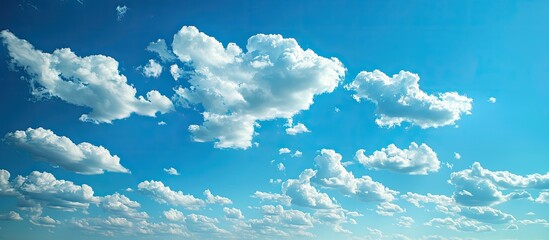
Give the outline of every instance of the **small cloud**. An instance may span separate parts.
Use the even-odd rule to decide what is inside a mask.
[[[117,16],[117,20],[120,21],[121,21],[123,17],[124,17],[127,12],[129,8],[126,6],[125,5],[121,6],[120,5],[116,7]]]
[[[492,103],[496,103],[496,100],[498,100],[494,97],[490,97],[488,100],[488,102]]]
[[[274,184],[278,184],[282,182],[282,180],[280,179],[271,179],[270,178],[269,183]]]
[[[170,66],[170,73],[176,82],[180,78],[183,72],[183,70],[179,68],[180,67],[176,64],[174,64]]]
[[[336,113],[340,112],[340,109],[337,107],[335,107],[334,110]]]
[[[533,212],[529,212],[525,214],[531,216],[532,216],[536,214]]]
[[[310,132],[307,127],[303,124],[302,123],[298,123],[297,125],[290,127],[286,128],[286,133],[289,135],[294,135],[302,133]]]
[[[163,69],[161,65],[154,60],[152,59],[150,59],[148,63],[142,68],[143,74],[147,77],[151,77],[158,78],[161,74]]]
[[[448,169],[452,169],[453,168],[453,164],[446,162],[445,165]]]
[[[161,122],[156,123],[161,126],[166,125],[167,125],[167,123],[163,121],[159,121]]]
[[[135,191],[131,188],[128,188],[124,191],[128,192],[132,192]]]
[[[281,171],[285,171],[285,167],[283,163],[279,163],[277,166],[278,170]]]
[[[279,151],[279,155],[286,154],[291,152],[291,150],[287,148],[280,148]]]
[[[461,159],[461,155],[459,153],[455,152],[454,153],[454,158],[457,160]]]
[[[297,150],[290,156],[293,157],[301,157],[302,156],[302,152],[298,150]]]
[[[180,175],[180,173],[178,173],[178,171],[172,167],[168,169],[164,168],[163,170],[170,175]]]

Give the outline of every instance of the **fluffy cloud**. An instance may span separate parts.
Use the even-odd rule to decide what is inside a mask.
[[[10,211],[9,213],[3,214],[5,213],[0,213],[0,220],[3,221],[19,221],[24,219],[20,216],[20,214],[14,211]]]
[[[475,220],[467,219],[463,217],[460,217],[456,219],[448,218],[434,218],[429,221],[424,225],[440,228],[445,228],[457,231],[474,232],[478,232],[495,231],[491,226],[482,224]]]
[[[298,123],[298,124],[289,127],[285,130],[288,135],[296,135],[302,133],[310,132],[307,127],[303,124],[302,123]]]
[[[402,213],[406,211],[406,210],[395,204],[388,202],[382,202],[384,203],[380,203],[377,207],[376,213],[383,216],[392,216],[395,214]]]
[[[460,95],[456,92],[448,92],[435,95],[429,95],[421,90],[419,84],[419,75],[404,71],[395,74],[392,78],[378,70],[371,72],[362,71],[358,74],[352,83],[346,85],[346,89],[350,90],[354,92],[353,96],[359,103],[361,99],[365,99],[376,104],[376,113],[378,117],[375,122],[380,126],[387,127],[399,126],[403,122],[408,122],[423,128],[438,127],[455,124],[460,118],[462,114],[470,114],[473,99]]]
[[[291,150],[287,148],[280,148],[278,152],[279,152],[279,155],[289,153],[291,153]]]
[[[288,196],[276,193],[265,193],[267,192],[256,191],[251,197],[258,198],[262,201],[269,201],[285,205],[285,206],[289,206],[291,202],[291,198]]]
[[[224,207],[223,210],[224,213],[226,218],[235,219],[243,219],[244,217],[242,213],[239,209],[235,208],[230,208]]]
[[[490,97],[488,100],[488,102],[492,103],[496,103],[497,99],[494,97]]]
[[[172,47],[175,54],[182,62],[188,62],[195,69],[189,80],[191,87],[176,89],[175,99],[183,106],[202,104],[204,121],[202,125],[194,125],[188,126],[196,142],[216,141],[215,148],[247,148],[251,146],[254,133],[254,127],[258,122],[280,118],[290,118],[302,111],[309,109],[313,101],[315,95],[332,92],[339,84],[344,77],[345,69],[339,60],[334,58],[330,59],[319,56],[310,49],[303,50],[294,39],[273,35],[257,34],[248,39],[246,54],[235,43],[229,43],[226,48],[214,38],[200,32],[197,28],[184,26],[174,37]]]
[[[163,170],[168,174],[171,175],[180,175],[180,174],[175,168],[171,167],[168,169],[164,168]]]
[[[386,187],[381,183],[373,181],[371,177],[367,176],[363,176],[360,178],[355,178],[352,172],[347,171],[341,162],[342,156],[333,150],[326,149],[322,149],[320,154],[314,160],[318,167],[318,173],[316,174],[316,178],[320,184],[326,187],[338,189],[343,193],[347,195],[354,195],[364,201],[393,201],[397,192]]]
[[[422,204],[431,203],[436,205],[435,209],[440,212],[452,215],[461,211],[461,209],[456,203],[453,198],[443,195],[436,195],[428,193],[427,195],[423,195],[409,192],[401,196],[401,198],[409,202],[415,206],[419,208],[425,207]]]
[[[526,189],[531,188],[544,190],[549,188],[549,173],[542,175],[538,173],[524,176],[517,175],[506,171],[492,171],[485,169],[478,162],[474,162],[470,169],[452,173],[449,182],[455,186],[454,199],[460,204],[468,206],[485,206],[497,204],[512,199],[527,198],[531,195],[526,192],[516,192],[506,195],[503,194],[502,190],[507,190]]]
[[[170,66],[170,73],[176,82],[179,78],[181,78],[181,76],[183,72],[183,70],[179,68],[177,64],[174,64]]]
[[[206,189],[204,192],[205,197],[206,195],[206,203],[210,204],[214,204],[227,205],[232,204],[232,201],[228,198],[220,196],[214,195],[213,195],[209,189]]]
[[[144,76],[151,77],[157,78],[161,75],[163,68],[161,65],[154,60],[152,59],[150,59],[146,65],[142,68]]]
[[[11,184],[9,180],[11,175],[8,170],[0,169],[0,196],[5,195],[16,195],[16,193]]]
[[[24,131],[17,131],[6,134],[4,140],[9,143],[14,145],[27,151],[34,155],[37,159],[49,163],[54,166],[59,166],[67,170],[82,174],[101,174],[106,171],[115,172],[129,173],[129,170],[124,167],[120,164],[120,159],[117,155],[112,156],[108,150],[101,146],[96,146],[86,142],[82,142],[77,145],[68,138],[64,136],[58,136],[53,131],[42,128],[35,129],[29,128]]]
[[[214,218],[210,218],[206,216],[194,214],[189,214],[191,215],[188,215],[185,221],[186,221],[186,226],[190,231],[198,233],[204,233],[217,235],[220,234],[224,234],[228,235],[230,233],[216,226],[218,222],[218,220]]]
[[[466,217],[477,220],[481,222],[497,224],[506,223],[510,223],[516,219],[511,215],[490,207],[467,207],[463,208],[460,214]]]
[[[283,194],[289,196],[292,204],[313,208],[335,208],[336,206],[327,194],[319,192],[315,187],[311,185],[310,179],[315,176],[316,172],[311,169],[306,169],[300,174],[299,179],[289,179],[283,183],[282,188]]]
[[[537,198],[535,200],[536,202],[541,203],[549,203],[549,192],[541,192]]]
[[[160,58],[163,62],[172,61],[176,59],[175,55],[169,50],[165,40],[163,39],[158,39],[157,41],[149,43],[149,44],[146,49],[148,51],[156,53]]]
[[[398,225],[403,227],[410,228],[415,222],[413,218],[405,216],[402,216],[398,218]]]
[[[134,219],[144,219],[149,217],[146,212],[138,212],[137,209],[140,208],[140,204],[138,202],[130,200],[129,198],[124,195],[117,193],[113,193],[115,194],[105,196],[101,198],[101,206],[105,211],[125,218]]]
[[[92,108],[91,112],[80,117],[81,121],[90,121],[96,123],[110,123],[114,120],[127,118],[133,113],[141,115],[154,117],[157,112],[164,113],[174,110],[171,100],[153,89],[146,94],[146,98],[142,96],[136,97],[137,90],[127,83],[126,77],[118,72],[118,63],[115,59],[101,55],[93,55],[85,57],[79,57],[68,48],[55,50],[52,54],[37,50],[25,40],[20,39],[5,29],[0,34],[7,48],[13,64],[24,69],[32,78],[32,94],[38,98],[47,97],[56,97],[71,104]]]
[[[43,227],[48,227],[50,228],[57,227],[55,226],[61,224],[61,222],[52,218],[49,216],[41,217],[43,216],[34,216],[29,220],[32,224]]]
[[[170,189],[170,187],[164,185],[161,181],[156,181],[152,180],[150,181],[144,181],[138,184],[138,190],[150,196],[159,203],[163,204],[167,204],[175,206],[180,206],[184,207],[188,209],[195,210],[205,205],[204,201],[195,197],[191,195],[187,195],[180,191],[174,191]]]
[[[277,169],[280,171],[285,171],[285,167],[283,163],[278,163],[277,165]]]
[[[32,171],[27,177],[17,176],[11,183],[17,193],[18,198],[27,205],[43,207],[47,206],[48,207],[72,211],[79,209],[87,209],[90,203],[98,203],[100,199],[94,196],[94,192],[92,188],[85,184],[77,185],[70,181],[62,180],[58,180],[50,173],[44,172]]]
[[[177,222],[181,222],[185,221],[185,217],[183,213],[175,209],[171,208],[170,210],[166,211],[163,212],[164,217],[170,221]]]
[[[440,168],[440,162],[437,157],[437,155],[430,147],[425,144],[418,145],[413,141],[408,148],[401,150],[393,144],[390,144],[387,148],[383,148],[379,151],[375,151],[371,156],[367,156],[364,154],[365,150],[361,149],[356,152],[356,157],[359,162],[370,169],[374,169],[378,170],[382,169],[414,175],[426,175],[430,172],[437,172]]]

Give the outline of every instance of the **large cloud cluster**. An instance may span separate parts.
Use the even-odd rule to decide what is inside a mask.
[[[257,34],[248,39],[247,52],[243,52],[235,43],[229,43],[226,48],[214,38],[200,32],[197,28],[184,26],[174,37],[172,48],[179,60],[190,64],[194,69],[190,77],[190,87],[176,89],[175,99],[184,106],[201,105],[204,109],[203,116],[205,122],[201,125],[193,125],[189,127],[195,141],[216,141],[215,148],[247,148],[251,146],[255,126],[261,121],[283,118],[291,118],[301,111],[309,109],[316,95],[332,92],[344,77],[345,69],[340,61],[335,58],[324,58],[309,49],[303,50],[294,39],[284,38],[280,35]]]
[[[100,55],[94,55],[83,57],[78,56],[68,48],[58,49],[51,54],[37,50],[26,40],[20,39],[5,29],[0,34],[7,48],[13,64],[22,68],[31,76],[33,89],[32,94],[38,97],[56,97],[66,102],[79,106],[90,107],[92,111],[81,116],[79,120],[97,123],[109,123],[115,120],[129,117],[132,113],[154,117],[157,112],[165,113],[173,110],[173,105],[169,98],[154,90],[147,92],[146,98],[142,96],[136,97],[137,91],[133,86],[128,85],[126,77],[118,72],[118,62],[111,57]]]

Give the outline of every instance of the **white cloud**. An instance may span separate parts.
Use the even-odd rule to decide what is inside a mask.
[[[64,136],[58,136],[52,131],[41,127],[36,129],[29,128],[24,131],[16,131],[11,133],[7,133],[4,138],[5,141],[29,152],[34,155],[37,160],[43,161],[55,166],[59,166],[67,170],[82,174],[101,174],[106,171],[115,172],[130,173],[131,172],[120,164],[120,159],[117,155],[112,156],[108,150],[101,146],[96,146],[86,142],[82,142],[77,145],[68,138]]]
[[[18,212],[12,211],[8,212],[10,213],[0,213],[0,221],[18,221],[23,220],[23,219]]]
[[[180,191],[174,191],[170,189],[170,187],[164,185],[161,181],[156,181],[152,180],[150,181],[144,181],[138,184],[138,190],[146,194],[150,195],[153,199],[159,203],[163,204],[167,204],[175,206],[180,206],[184,207],[188,209],[195,210],[205,205],[204,201],[195,197],[191,195],[187,195]]]
[[[278,163],[277,165],[277,169],[280,171],[285,171],[285,167],[283,163]]]
[[[506,171],[492,171],[485,169],[478,162],[474,162],[470,169],[452,173],[449,182],[455,186],[454,199],[460,204],[468,206],[487,206],[497,204],[511,199],[530,198],[530,194],[526,192],[514,192],[507,195],[503,194],[502,190],[529,189],[529,188],[538,189],[549,189],[549,173],[542,175],[538,173],[524,176],[517,175]]]
[[[163,39],[158,39],[157,41],[149,43],[149,44],[146,49],[148,51],[157,53],[161,60],[165,62],[172,61],[176,59],[175,55],[169,50],[165,40]]]
[[[121,21],[123,17],[124,17],[127,12],[129,8],[127,6],[123,5],[124,6],[118,5],[116,8],[117,16],[117,20],[120,21]]]
[[[235,219],[243,219],[244,217],[241,211],[242,210],[240,210],[236,208],[230,208],[224,207],[223,210],[224,213],[226,218]]]
[[[4,195],[7,196],[12,196],[17,194],[15,190],[11,184],[9,180],[11,175],[10,172],[4,169],[0,169],[0,196]]]
[[[147,77],[152,77],[157,78],[161,75],[163,68],[161,65],[154,60],[152,59],[150,59],[146,65],[142,68],[143,72],[143,74]]]
[[[194,140],[199,142],[214,141],[217,148],[247,148],[251,146],[254,133],[254,127],[258,122],[280,118],[290,118],[302,111],[307,110],[313,103],[314,96],[332,92],[344,78],[345,69],[339,60],[320,57],[311,50],[303,50],[293,38],[286,39],[279,35],[270,35],[258,34],[248,39],[246,54],[234,43],[228,44],[226,48],[214,38],[200,32],[194,27],[184,26],[174,37],[172,47],[175,54],[182,62],[189,62],[194,69],[194,73],[190,75],[190,88],[178,88],[174,97],[182,106],[202,104],[204,121],[202,125],[189,125]]]
[[[517,223],[524,225],[533,225],[537,224],[541,225],[545,227],[549,227],[549,222],[547,220],[543,219],[531,219],[533,220],[527,219],[523,219],[525,220],[518,220]]]
[[[279,155],[289,153],[291,153],[291,150],[287,148],[280,148],[279,151]]]
[[[262,201],[269,201],[282,204],[286,206],[289,206],[291,202],[291,198],[288,196],[280,194],[274,193],[270,193],[258,191],[256,191],[251,197],[258,198]]]
[[[353,98],[359,102],[362,98],[372,102],[376,105],[377,124],[382,127],[388,127],[399,126],[403,122],[408,122],[422,128],[439,127],[449,125],[454,125],[457,120],[459,120],[462,114],[470,114],[472,107],[472,99],[454,92],[448,92],[435,95],[429,95],[421,90],[419,84],[419,75],[405,71],[401,71],[391,77],[378,70],[371,72],[362,71],[356,77],[353,82],[345,86],[348,90],[354,91]]]
[[[26,177],[18,176],[12,181],[12,185],[15,190],[19,199],[27,205],[41,207],[48,207],[72,211],[79,209],[87,209],[90,203],[99,203],[99,198],[94,196],[94,192],[92,188],[85,184],[77,185],[70,181],[62,180],[57,180],[51,173],[34,171]]]
[[[174,168],[172,167],[168,168],[170,169],[165,168],[163,169],[167,174],[171,175],[175,175],[177,176],[181,174]]]
[[[443,195],[436,195],[429,193],[427,195],[423,195],[415,193],[407,192],[406,194],[401,196],[401,198],[409,202],[415,206],[419,208],[425,207],[422,204],[431,203],[436,205],[435,209],[440,212],[447,214],[452,215],[461,211],[461,209],[456,203],[453,198]]]
[[[218,220],[214,218],[210,218],[206,216],[194,214],[191,214],[187,216],[186,221],[186,226],[190,231],[198,233],[219,234],[224,234],[228,235],[230,233],[216,226],[218,222]]]
[[[383,216],[393,216],[394,214],[403,213],[406,211],[406,210],[395,204],[388,202],[381,202],[377,207],[376,213]]]
[[[445,228],[457,231],[474,232],[478,232],[495,231],[491,226],[483,224],[475,220],[467,219],[463,217],[460,217],[456,219],[450,218],[434,218],[429,221],[424,225],[440,228]]]
[[[534,200],[538,203],[549,203],[549,192],[540,192],[539,196]]]
[[[300,123],[296,124],[298,125],[291,126],[287,128],[285,130],[288,135],[296,135],[302,133],[310,132],[307,127],[304,124]]]
[[[163,121],[161,121],[157,123],[157,125],[162,126],[168,125],[167,124],[167,123]]]
[[[209,189],[206,189],[204,192],[205,197],[206,195],[206,203],[210,204],[214,204],[227,205],[232,204],[232,201],[228,198],[220,196],[214,195],[213,195]]]
[[[29,221],[33,224],[38,226],[51,228],[56,227],[56,225],[62,224],[61,223],[61,222],[52,218],[49,216],[41,217],[43,216],[33,216]]]
[[[176,82],[180,78],[181,78],[182,73],[183,75],[183,70],[179,68],[177,64],[174,64],[170,66],[170,73]]]
[[[127,118],[133,113],[140,115],[154,117],[157,112],[166,113],[173,110],[173,105],[169,98],[165,97],[155,90],[150,91],[146,94],[146,98],[142,96],[135,97],[137,90],[127,83],[126,77],[118,72],[118,62],[113,58],[101,55],[93,55],[81,58],[67,48],[55,50],[52,54],[37,50],[28,42],[18,38],[9,31],[5,30],[0,33],[7,48],[13,64],[24,69],[31,77],[32,94],[39,98],[56,97],[68,103],[91,108],[91,112],[80,117],[80,121],[88,121],[96,123],[110,123],[114,120]]]
[[[477,220],[482,222],[495,224],[508,223],[515,221],[515,218],[511,215],[490,207],[467,207],[463,208],[460,214],[466,217]]]
[[[301,157],[302,156],[302,152],[298,150],[296,150],[292,155],[291,153],[291,157]]]
[[[398,221],[397,225],[407,228],[411,228],[411,227],[415,222],[413,218],[405,216],[402,216],[397,219]]]
[[[185,221],[185,217],[183,213],[175,209],[171,208],[170,210],[166,211],[163,212],[164,217],[170,221],[177,222],[183,222]]]
[[[314,160],[318,167],[318,173],[316,174],[316,178],[320,184],[326,187],[338,189],[343,193],[347,195],[353,195],[364,201],[385,201],[389,202],[394,200],[395,196],[398,192],[390,189],[378,182],[373,181],[371,177],[367,176],[363,176],[360,178],[355,178],[352,172],[347,171],[341,162],[342,156],[333,150],[327,149],[321,149],[321,155],[316,156]]]
[[[101,198],[101,208],[108,212],[125,218],[136,219],[144,219],[149,217],[146,212],[138,212],[137,209],[140,208],[140,204],[138,202],[130,200],[129,198],[124,195],[117,193],[113,193],[115,194],[105,196]]]
[[[459,153],[455,152],[454,153],[454,158],[457,160],[461,159],[461,155]]]
[[[419,146],[413,141],[408,148],[401,150],[393,144],[389,144],[387,148],[383,148],[379,151],[375,151],[371,156],[364,155],[365,150],[361,149],[356,152],[356,159],[362,164],[370,169],[380,170],[382,169],[414,175],[426,175],[430,172],[437,172],[440,168],[440,162],[437,157],[437,155],[427,144],[422,144]]]
[[[492,103],[496,103],[497,99],[494,97],[490,97],[488,100],[488,102]]]
[[[301,206],[320,209],[327,208],[335,208],[336,206],[327,194],[319,192],[315,187],[311,185],[310,179],[315,176],[316,172],[311,169],[306,169],[300,174],[299,179],[289,179],[283,183],[282,188],[283,194],[289,196],[291,199],[291,203]]]

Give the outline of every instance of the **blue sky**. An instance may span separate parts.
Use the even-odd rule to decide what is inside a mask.
[[[549,170],[546,157],[549,111],[545,105],[548,94],[549,4],[544,1],[299,1],[254,2],[242,1],[49,1],[15,0],[4,3],[0,11],[1,102],[0,239],[58,239],[62,237],[85,239],[357,239],[542,239],[549,234]]]

